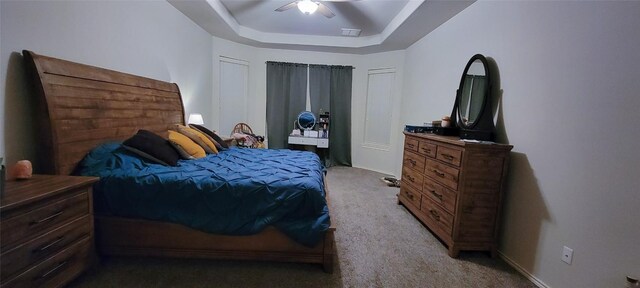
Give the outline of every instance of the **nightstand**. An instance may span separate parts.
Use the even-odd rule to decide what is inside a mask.
[[[86,177],[43,175],[34,175],[31,179],[6,182],[5,191],[0,200],[0,287],[59,287],[72,280],[89,267],[94,258],[94,240],[92,194],[92,184],[100,178]]]

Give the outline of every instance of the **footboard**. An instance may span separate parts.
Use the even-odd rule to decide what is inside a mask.
[[[97,250],[102,255],[117,255],[194,258],[248,260],[275,261],[309,263],[315,263],[322,264],[325,271],[331,273],[333,268],[334,244],[334,236],[335,228],[331,227],[317,245],[311,248],[302,245],[294,241],[273,227],[268,227],[258,234],[243,236],[236,236],[212,234],[188,228],[177,224],[145,220],[114,217],[95,216]]]

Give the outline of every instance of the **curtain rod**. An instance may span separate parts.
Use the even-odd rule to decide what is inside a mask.
[[[271,63],[280,64],[285,64],[302,65],[311,66],[309,65],[322,66],[329,66],[346,67],[351,68],[355,71],[356,67],[349,65],[338,65],[320,64],[316,64],[298,63],[288,62],[270,61],[265,61],[265,64]]]

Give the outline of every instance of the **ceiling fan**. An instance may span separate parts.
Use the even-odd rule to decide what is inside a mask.
[[[331,11],[328,7],[319,1],[305,0],[298,0],[287,4],[275,10],[278,12],[282,12],[296,7],[303,13],[308,15],[312,14],[317,11],[326,17],[331,18],[335,16],[335,13]],[[350,0],[322,0],[325,2],[346,2]]]

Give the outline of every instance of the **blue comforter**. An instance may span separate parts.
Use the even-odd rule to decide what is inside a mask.
[[[177,167],[169,167],[146,161],[122,148],[119,143],[107,143],[98,147],[88,154],[78,167],[79,175],[102,177],[94,187],[95,208],[98,213],[133,218],[140,218],[177,223],[196,229],[212,233],[232,235],[247,235],[257,233],[271,224],[296,241],[307,246],[314,246],[331,224],[325,196],[322,166],[316,154],[304,151],[232,148],[198,160],[180,160]]]

